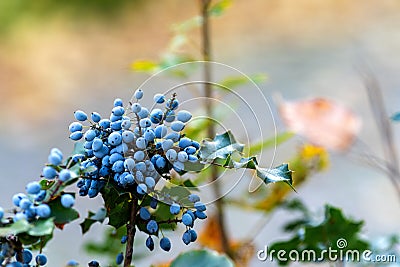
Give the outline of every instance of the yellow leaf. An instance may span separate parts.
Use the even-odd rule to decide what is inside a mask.
[[[156,71],[159,67],[157,63],[153,61],[149,60],[137,60],[131,64],[131,69],[133,69],[135,71],[148,72],[152,72]]]

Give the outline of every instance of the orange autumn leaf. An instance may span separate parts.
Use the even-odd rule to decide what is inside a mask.
[[[342,105],[331,100],[320,98],[315,99],[294,101],[284,101],[279,104],[279,112],[287,127],[292,131],[304,137],[310,142],[315,145],[325,147],[332,150],[345,150],[350,147],[360,129],[361,121],[355,113]]]
[[[208,216],[207,222],[205,226],[200,233],[198,239],[199,243],[204,246],[219,252],[223,252],[223,247],[221,241],[221,234],[219,230],[218,223],[216,216]],[[232,240],[229,245],[231,251],[233,255],[233,260],[237,266],[241,266],[243,267],[247,266],[254,255],[255,251],[255,247],[251,242],[245,241],[240,241]]]

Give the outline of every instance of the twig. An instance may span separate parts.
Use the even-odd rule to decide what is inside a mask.
[[[374,118],[380,133],[384,152],[384,155],[388,172],[388,176],[396,190],[400,200],[400,186],[398,182],[399,176],[400,178],[400,173],[398,161],[398,157],[396,152],[395,147],[391,125],[389,121],[389,118],[386,112],[381,90],[378,82],[372,73],[368,73],[364,78],[367,91],[371,107],[373,112]]]
[[[130,267],[131,265],[132,260],[133,256],[133,250],[134,240],[136,232],[136,219],[138,203],[136,198],[134,197],[133,196],[131,206],[129,223],[127,225],[127,242],[125,256],[124,267]]]
[[[211,79],[211,67],[209,63],[208,63],[211,59],[211,43],[210,38],[209,11],[209,7],[211,3],[211,0],[201,0],[201,14],[203,19],[202,22],[202,53],[204,62],[204,89],[205,99],[204,106],[205,104],[206,113],[208,117],[212,117],[212,110],[213,106],[210,100],[213,96],[211,85],[210,83]],[[215,166],[211,166],[211,179],[213,187],[214,194],[217,198],[215,203],[216,205],[217,213],[218,229],[221,234],[221,238],[222,248],[224,252],[228,255],[232,257],[232,253],[230,251],[228,235],[226,230],[225,221],[224,206],[221,191],[221,186],[218,180],[218,170]],[[211,139],[215,134],[215,128],[213,124],[209,124],[207,128],[208,130],[207,134]]]

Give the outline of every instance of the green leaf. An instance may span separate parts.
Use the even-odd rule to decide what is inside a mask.
[[[54,223],[58,228],[63,229],[64,225],[73,221],[79,218],[79,214],[78,211],[72,208],[66,208],[62,206],[61,201],[61,197],[58,197],[47,204],[50,206],[52,212],[50,216],[54,217]]]
[[[73,149],[72,155],[81,154],[85,154],[84,143],[85,142],[75,142],[74,147],[74,151]]]
[[[26,220],[20,220],[8,226],[0,228],[0,237],[5,237],[9,235],[15,235],[26,232],[32,227]]]
[[[109,220],[108,224],[115,227],[117,229],[124,225],[129,221],[130,209],[130,201],[123,201],[113,208],[108,214]]]
[[[212,161],[218,158],[225,159],[234,152],[242,152],[245,145],[237,143],[234,137],[230,131],[228,131],[219,135],[217,134],[213,141],[203,140],[202,145],[199,152],[200,157],[205,161]]]
[[[98,222],[102,223],[106,217],[107,216],[107,212],[105,208],[101,207],[96,213],[89,211],[88,214],[87,218],[80,224],[82,232],[82,234],[85,234],[90,228],[94,223]]]
[[[54,222],[54,218],[50,218],[48,219],[35,221],[33,224],[33,226],[30,230],[29,228],[28,234],[32,236],[41,236],[52,235],[53,232],[55,227]]]
[[[294,191],[297,191],[293,188],[292,183],[292,172],[293,171],[289,170],[288,164],[283,164],[271,169],[257,167],[256,172],[257,170],[257,176],[263,180],[266,184],[278,182],[284,182],[288,184]]]
[[[248,77],[242,75],[234,76],[229,76],[219,82],[220,85],[229,89],[233,89],[233,88],[245,85],[251,82],[251,81],[257,84],[264,82],[267,78],[268,77],[264,74],[256,74]]]
[[[230,0],[221,0],[217,2],[217,3],[210,7],[209,11],[208,11],[210,16],[221,16],[230,5],[231,5],[232,1]]]
[[[276,145],[277,146],[283,143],[292,138],[295,134],[291,132],[282,132],[284,133],[279,133],[276,137],[268,138],[266,139],[251,145],[248,149],[248,153],[251,155],[257,154],[261,152],[263,150],[268,148],[272,148]]]
[[[210,267],[234,267],[233,263],[227,256],[219,254],[217,252],[209,250],[193,250],[195,251],[190,251],[180,254],[176,259],[172,261],[170,267],[185,267],[189,266],[194,267],[201,267],[205,266]]]
[[[391,120],[395,121],[396,122],[400,122],[400,112],[397,112],[391,116]]]

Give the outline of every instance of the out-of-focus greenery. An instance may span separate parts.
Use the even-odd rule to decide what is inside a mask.
[[[107,22],[113,22],[109,18],[114,18],[128,6],[133,8],[143,1],[141,0],[90,0],[80,1],[76,0],[68,1],[40,0],[36,1],[26,0],[2,0],[0,3],[0,34],[8,33],[19,22],[25,19],[40,21],[40,20],[44,21],[57,15],[61,15],[73,17],[74,21],[78,21],[92,18],[101,19],[107,19]]]

